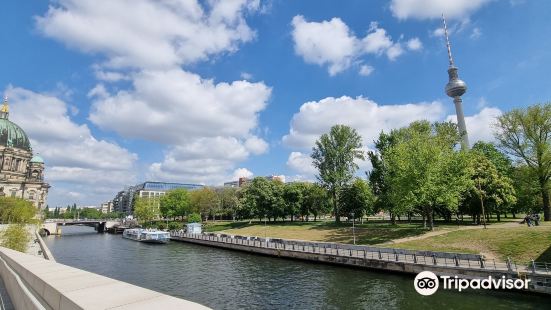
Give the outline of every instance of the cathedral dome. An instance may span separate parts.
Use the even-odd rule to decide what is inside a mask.
[[[0,108],[0,146],[11,147],[31,151],[31,146],[28,138],[25,132],[16,124],[12,122],[8,119],[9,109],[7,103],[7,99],[5,99],[3,104]]]
[[[30,162],[33,163],[44,163],[44,161],[42,157],[38,155],[34,155],[36,156],[33,156]]]

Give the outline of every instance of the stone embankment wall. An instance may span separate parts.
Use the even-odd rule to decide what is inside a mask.
[[[530,278],[532,283],[530,290],[535,292],[551,294],[551,273],[531,273],[525,270],[520,271],[504,263],[498,264],[489,264],[482,259],[482,263],[478,262],[483,257],[479,255],[446,253],[415,251],[410,251],[399,249],[367,247],[326,243],[308,242],[292,240],[272,239],[273,243],[268,239],[253,237],[206,235],[195,235],[174,233],[172,239],[173,240],[253,253],[278,257],[369,269],[412,274],[416,274],[422,271],[431,271],[438,275],[457,276],[470,279],[487,277],[500,278],[504,276],[508,278]],[[380,252],[373,252],[378,248]]]

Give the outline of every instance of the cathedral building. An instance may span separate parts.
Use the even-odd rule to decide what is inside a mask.
[[[25,199],[33,203],[35,207],[42,209],[46,207],[46,202],[48,190],[50,186],[44,180],[44,161],[39,155],[34,155],[28,138],[25,132],[16,124],[9,120],[9,107],[6,97],[3,103],[0,107],[0,196],[16,197]]]

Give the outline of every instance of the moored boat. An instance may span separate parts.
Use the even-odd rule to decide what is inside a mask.
[[[143,229],[138,228],[134,229],[125,229],[123,233],[123,238],[125,238],[141,242],[152,243],[167,243],[170,239],[170,233],[158,230]]]

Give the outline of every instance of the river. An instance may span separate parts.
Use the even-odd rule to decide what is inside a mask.
[[[146,244],[124,239],[120,235],[98,234],[88,227],[69,227],[63,227],[63,236],[48,236],[45,241],[58,262],[206,305],[215,309],[427,309],[548,309],[551,298],[535,295],[493,291],[464,291],[460,293],[440,290],[432,296],[424,297],[414,291],[412,277],[398,274],[392,274],[268,257],[178,242],[161,245]]]

